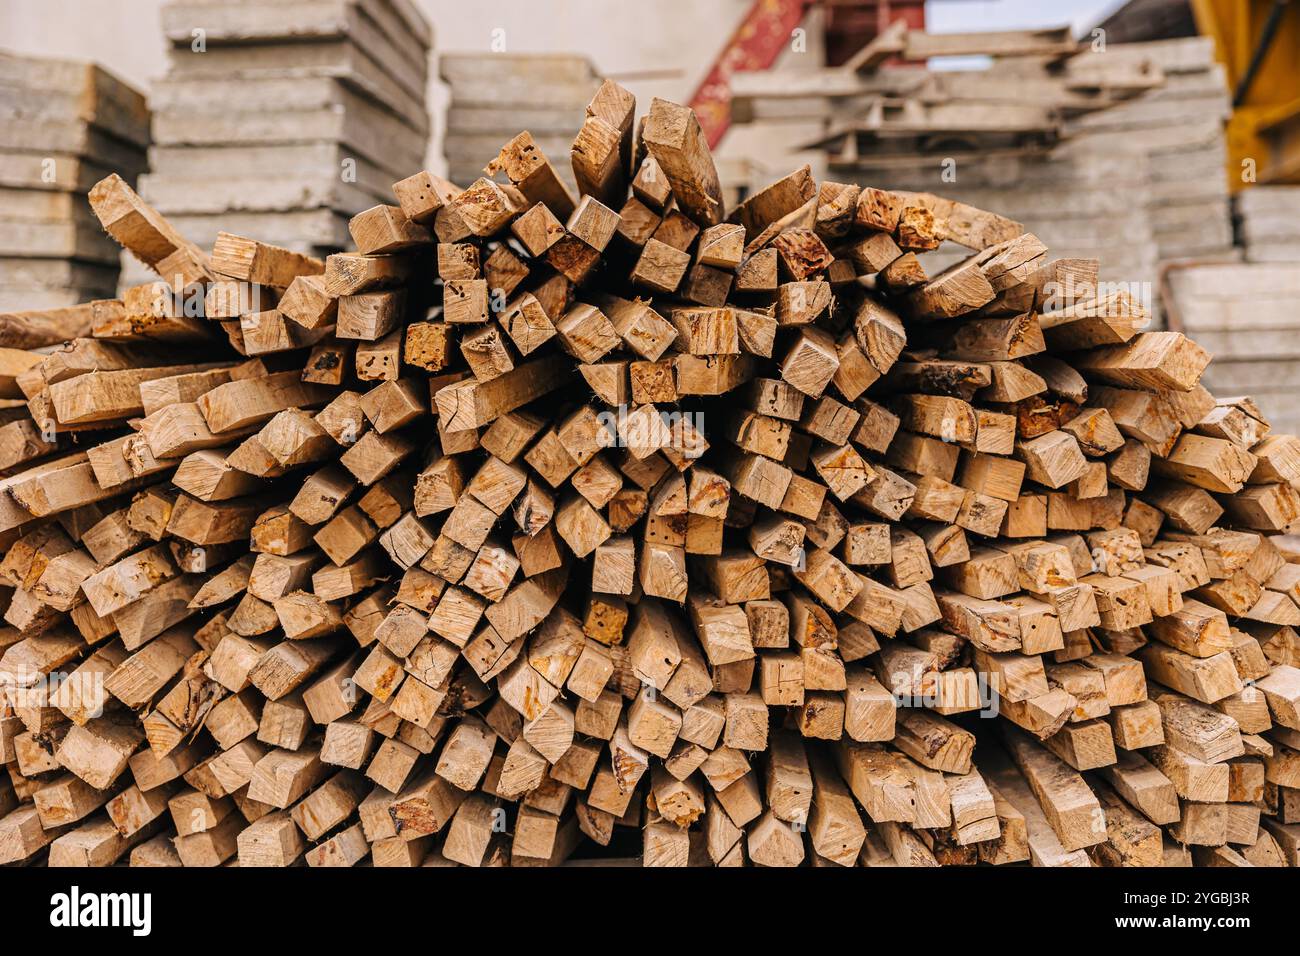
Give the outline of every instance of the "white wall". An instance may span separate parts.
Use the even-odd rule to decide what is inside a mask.
[[[95,60],[138,88],[146,90],[151,79],[166,72],[165,45],[161,32],[159,14],[162,0],[4,0],[0,5],[0,48],[22,54]]]

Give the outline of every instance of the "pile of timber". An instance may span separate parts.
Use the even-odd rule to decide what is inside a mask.
[[[1215,60],[1213,39],[1207,36],[1111,46],[1088,56],[1098,67],[1110,59],[1155,63],[1165,78],[1159,86],[1111,108],[1082,115],[1066,123],[1067,147],[1101,156],[1144,157],[1150,197],[1148,209],[1158,260],[1232,257],[1233,237],[1228,177],[1226,124],[1232,112],[1231,95],[1223,66]]]
[[[570,54],[521,54],[495,52],[487,53],[440,53],[437,70],[450,91],[442,149],[451,181],[470,182],[480,176],[484,156],[490,156],[521,129],[529,130],[542,151],[552,156],[567,153],[582,124],[583,112],[601,83],[589,58]],[[555,170],[570,189],[577,188],[572,171],[566,166]]]
[[[1116,271],[1131,262],[1146,281],[1157,262],[1187,258],[1233,258],[1233,240],[1226,164],[1227,154],[1225,124],[1232,110],[1224,68],[1214,60],[1214,42],[1207,36],[1145,43],[1119,44],[1077,55],[1071,61],[1077,72],[1103,83],[1109,74],[1149,70],[1160,76],[1160,82],[1103,108],[1079,113],[1064,120],[1062,143],[1042,157],[1024,162],[1025,167],[1039,166],[1031,186],[1011,190],[1000,210],[1022,219],[1053,247],[1066,254],[1104,256]],[[1008,60],[1003,72],[1008,81],[1026,67],[1025,60]],[[997,202],[1002,196],[974,195],[969,202]]]
[[[846,66],[816,71],[736,74],[732,81],[739,121],[772,124],[824,115],[828,132],[798,149],[822,149],[830,176],[892,190],[933,191],[1020,220],[1061,256],[1100,258],[1102,281],[1156,284],[1159,263],[1174,258],[1232,257],[1224,123],[1231,109],[1226,82],[1208,37],[1105,46],[1101,51],[1086,44],[1061,46],[1055,31],[931,36],[911,30],[891,46],[881,38]],[[885,64],[871,52],[878,47],[909,59],[943,52],[990,53],[994,58],[986,70],[947,71]],[[938,259],[944,266],[960,257],[960,249]]]
[[[1246,261],[1254,263],[1300,262],[1300,186],[1253,185],[1234,196],[1234,208],[1239,245],[1243,247]]]
[[[250,4],[203,0],[171,0],[162,7],[162,26],[171,49],[168,73],[153,86],[149,99],[154,113],[150,171],[141,181],[140,193],[186,237],[207,247],[222,229],[252,235],[300,252],[321,255],[347,247],[349,217],[391,196],[391,182],[424,164],[430,125],[425,103],[432,30],[410,0],[327,0],[311,3]],[[148,277],[138,269],[130,277],[138,284]]]
[[[1273,432],[1249,398],[1217,400],[1199,384],[1211,356],[1178,331],[1148,332],[1138,302],[1090,293],[1097,262],[1056,258],[1017,222],[957,202],[812,179],[804,167],[724,211],[715,166],[691,111],[656,98],[638,123],[630,94],[604,82],[569,156],[581,195],[572,195],[529,133],[519,134],[468,188],[419,171],[349,223],[356,250],[321,260],[224,232],[209,252],[194,246],[116,177],[97,184],[89,197],[107,232],[161,276],[150,286],[70,312],[3,317],[4,327],[75,336],[60,347],[6,352],[0,520],[5,611],[0,662],[0,863],[283,866],[552,865],[568,860],[680,865],[1300,865],[1300,549],[1282,534],[1300,526],[1300,441]],[[927,276],[916,255],[948,239],[971,252],[954,268]],[[247,295],[270,288],[276,308],[240,311]]]
[[[1215,361],[1206,373],[1206,385],[1222,395],[1251,393],[1276,430],[1300,434],[1300,407],[1295,400],[1300,386],[1300,319],[1294,306],[1300,293],[1300,273],[1294,263],[1277,262],[1191,263],[1167,270],[1164,294],[1168,325],[1193,336],[1215,355]]]
[[[1300,433],[1300,409],[1294,399],[1300,386],[1300,317],[1296,316],[1295,301],[1300,292],[1300,278],[1294,264],[1300,260],[1300,227],[1295,224],[1300,212],[1300,188],[1288,186],[1252,185],[1234,196],[1237,238],[1245,263],[1188,262],[1167,271],[1163,290],[1170,326],[1194,335],[1217,359],[1207,373],[1207,385],[1224,394],[1251,393],[1277,430]]]
[[[0,311],[67,307],[95,298],[113,297],[117,290],[119,249],[102,231],[82,198],[94,182],[115,171],[132,184],[145,167],[149,133],[149,116],[143,95],[98,66],[86,62],[17,56],[0,51]]]
[[[1067,123],[1162,86],[1166,78],[1160,66],[1146,57],[1097,56],[1088,45],[1072,41],[1069,27],[1040,30],[935,34],[910,29],[901,19],[840,66],[811,70],[738,72],[731,77],[733,119],[739,123],[821,120],[827,125],[823,135],[799,148],[822,148],[832,168],[847,169],[858,163],[907,165],[942,149],[947,156],[976,158],[1037,152],[1067,136]],[[983,69],[933,70],[924,65],[932,58],[987,57],[988,65]]]

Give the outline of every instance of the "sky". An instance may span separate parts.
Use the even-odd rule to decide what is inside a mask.
[[[1127,0],[926,0],[926,26],[928,31],[936,33],[991,31],[1070,26],[1076,37],[1082,36],[1111,12],[1124,4]],[[933,70],[972,70],[987,68],[990,58],[982,56],[933,58],[928,65]]]
[[[926,7],[927,28],[935,32],[954,32],[1017,29],[1071,25],[1077,33],[1090,27],[1123,4],[1124,0],[928,0]]]

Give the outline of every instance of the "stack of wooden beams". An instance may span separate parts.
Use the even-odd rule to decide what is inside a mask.
[[[822,148],[832,166],[847,170],[859,163],[907,165],[943,146],[948,155],[978,157],[1034,152],[1061,139],[1068,120],[1106,109],[1165,83],[1160,67],[1145,59],[1091,56],[1088,46],[1072,41],[1069,27],[1042,30],[934,34],[907,29],[901,19],[842,65],[815,70],[741,72],[732,76],[733,116],[738,123],[824,119],[826,132],[801,148]],[[932,70],[924,66],[931,58],[986,57],[989,65],[984,69]]]
[[[1231,93],[1223,67],[1215,59],[1214,40],[1208,36],[1141,43],[1112,45],[1082,58],[1104,76],[1105,64],[1113,60],[1156,64],[1164,78],[1160,85],[1113,107],[1081,115],[1066,122],[1067,149],[1128,159],[1139,155],[1145,160],[1152,231],[1159,260],[1224,257],[1232,253],[1233,239],[1227,163],[1226,124],[1232,112]]]
[[[1300,262],[1300,186],[1256,185],[1244,189],[1234,197],[1234,209],[1239,242],[1244,248],[1246,261],[1257,263]]]
[[[391,196],[391,182],[424,162],[430,127],[426,106],[431,28],[410,0],[332,0],[270,4],[228,3],[217,0],[172,0],[162,7],[163,28],[170,46],[170,67],[151,92],[154,123],[149,175],[142,178],[141,194],[189,239],[209,247],[222,229],[253,235],[298,251],[319,255],[346,247],[349,216]],[[130,277],[136,283],[148,277],[137,269]]]
[[[881,64],[866,47],[857,62],[824,70],[737,74],[732,83],[739,120],[770,125],[824,115],[829,129],[824,137],[795,147],[823,149],[829,176],[892,190],[932,191],[1018,219],[1062,256],[1101,258],[1101,279],[1156,286],[1160,262],[1185,257],[1229,257],[1232,253],[1224,122],[1230,110],[1228,90],[1208,37],[1104,46],[1100,51],[1082,43],[1064,53],[1055,33],[927,35],[910,30],[896,46],[901,55],[933,55],[936,51],[985,52],[995,57],[986,69],[951,71]],[[944,266],[962,254],[954,249],[939,258]],[[864,118],[845,122],[845,114]]]
[[[1096,261],[1056,258],[1017,222],[930,194],[902,196],[792,173],[725,213],[715,166],[691,111],[657,98],[638,122],[632,96],[608,81],[596,93],[569,158],[582,192],[572,195],[529,133],[520,133],[466,189],[419,171],[349,223],[356,250],[319,260],[233,233],[200,250],[115,177],[98,184],[89,197],[106,230],[162,279],[75,311],[0,318],[55,349],[7,353],[0,515],[3,583],[0,863],[179,865],[553,865],[571,859],[679,865],[1298,865],[1300,854],[1300,549],[1282,534],[1300,525],[1300,441],[1272,431],[1249,399],[1216,400],[1199,383],[1211,356],[1179,332],[1144,332],[1145,311],[1126,296],[1095,294]],[[928,276],[915,255],[948,239],[971,251],[959,266]],[[249,311],[252,291],[277,302]]]
[[[23,57],[0,52],[0,310],[68,307],[90,299],[113,296],[117,290],[119,250],[101,231],[82,198],[93,183],[114,171],[133,184],[145,165],[149,134],[149,116],[143,95],[94,64],[69,60]]]
[[[450,92],[442,150],[448,162],[448,174],[453,181],[471,182],[479,176],[484,156],[489,156],[521,129],[530,130],[540,149],[551,155],[564,155],[582,124],[583,110],[601,83],[589,58],[570,54],[461,53],[439,54],[438,71]],[[571,190],[577,187],[571,171],[567,166],[555,171]]]
[[[1168,270],[1163,291],[1170,326],[1194,335],[1217,359],[1207,373],[1207,385],[1225,394],[1250,392],[1278,430],[1300,433],[1300,408],[1294,399],[1300,386],[1300,319],[1296,316],[1295,301],[1300,292],[1300,278],[1295,265],[1300,259],[1300,187],[1275,185],[1249,185],[1234,197],[1237,239],[1245,262],[1186,262]]]
[[[1300,384],[1300,318],[1296,316],[1295,302],[1300,293],[1300,273],[1293,262],[1250,262],[1246,263],[1192,263],[1167,272],[1167,318],[1170,326],[1194,336],[1217,357],[1206,373],[1206,384],[1222,394],[1252,394],[1277,431],[1300,432],[1300,409],[1295,400]]]

